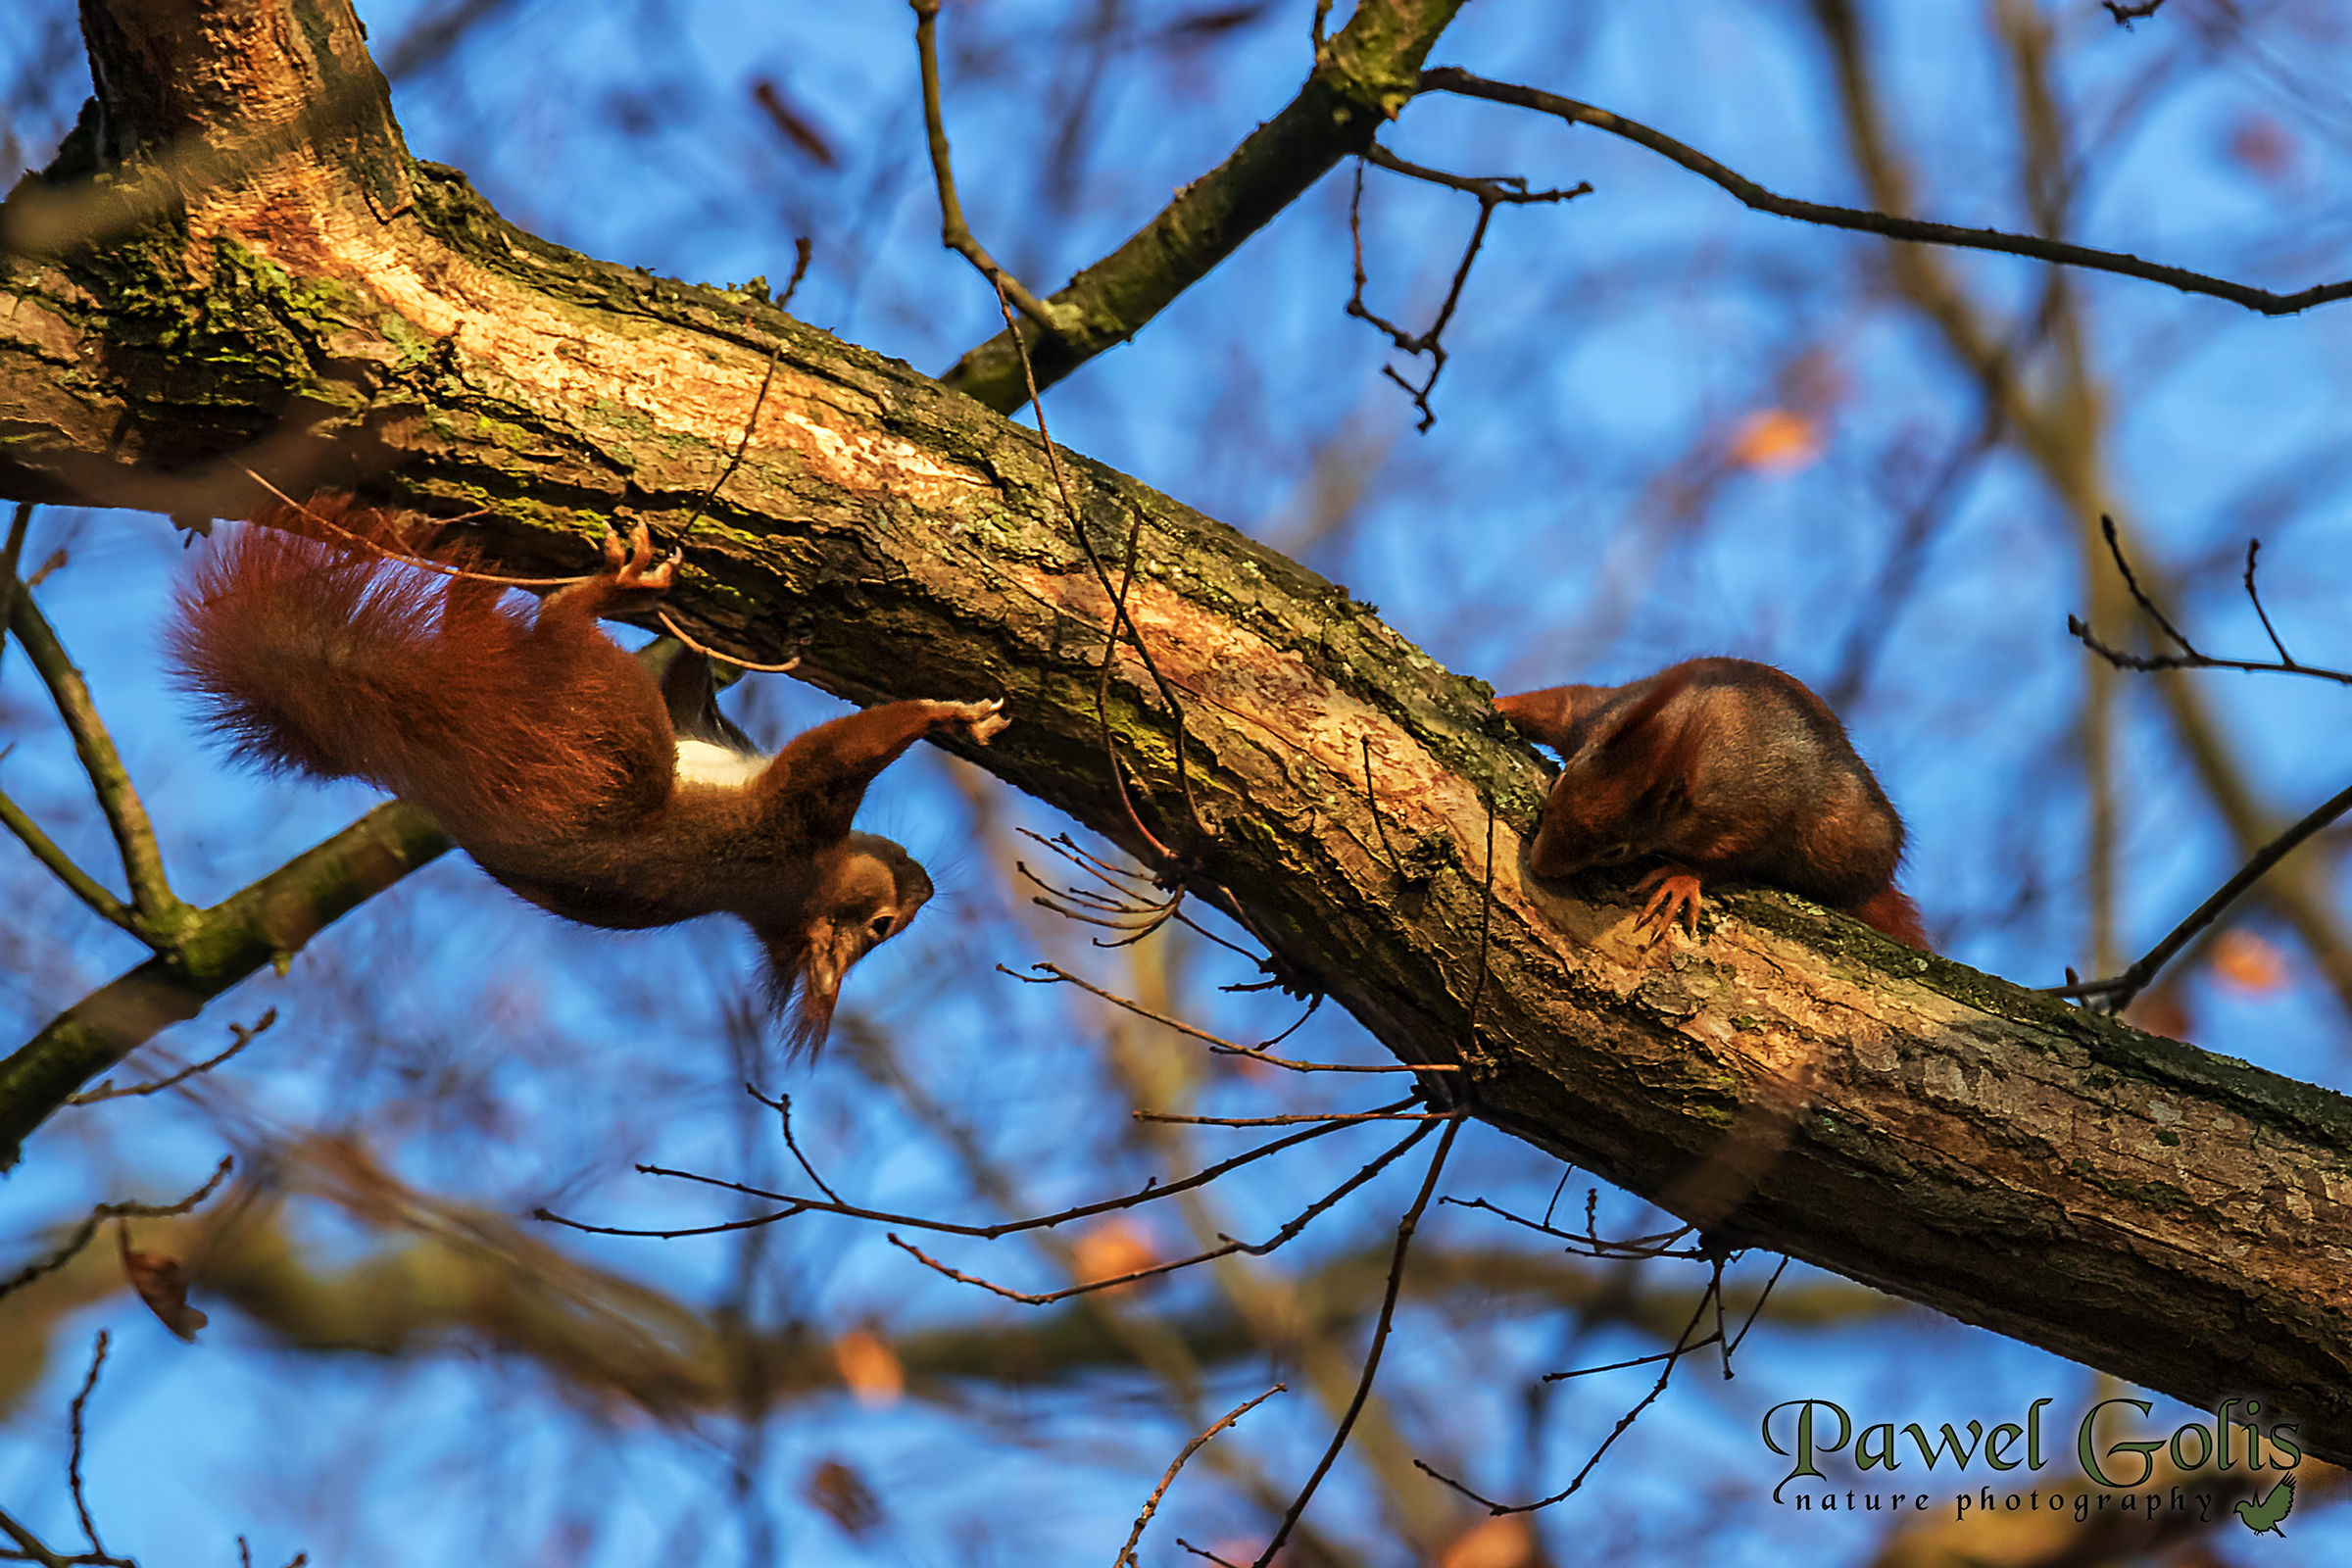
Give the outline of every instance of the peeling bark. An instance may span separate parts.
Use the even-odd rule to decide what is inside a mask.
[[[1522,867],[1546,775],[1491,711],[1486,687],[1439,667],[1338,587],[1117,472],[1066,460],[1095,551],[1115,564],[1141,529],[1130,611],[1183,705],[1198,826],[1174,777],[1175,724],[1131,650],[1113,658],[1107,741],[1139,781],[1143,824],[1182,855],[1187,884],[1233,906],[1296,973],[1314,979],[1405,1061],[1456,1061],[1478,1115],[1743,1245],[1768,1246],[2204,1405],[2247,1391],[2299,1419],[2307,1450],[2352,1461],[2352,1101],[2038,998],[1770,891],[1722,896],[1700,941],[1642,947],[1622,890],[1541,886]],[[1063,515],[1036,437],[909,369],[797,324],[758,298],[665,281],[558,250],[501,221],[454,171],[406,163],[390,122],[354,97],[356,24],[333,0],[284,0],[232,39],[147,5],[111,13],[115,26],[189,30],[97,42],[114,146],[151,149],[111,190],[168,177],[191,128],[219,140],[233,180],[182,183],[159,215],[95,244],[15,259],[0,276],[0,496],[233,514],[261,500],[246,466],[292,491],[336,482],[446,513],[494,508],[477,532],[491,559],[520,572],[584,568],[606,517],[626,512],[674,530],[726,464],[773,353],[776,373],[742,466],[696,531],[673,608],[709,640],[762,662],[799,653],[805,677],[853,699],[1004,695],[1015,726],[973,760],[1133,851],[1144,847],[1113,790],[1094,703],[1109,601]],[[139,119],[172,94],[135,73],[149,59],[192,74],[213,48],[257,82],[341,81],[337,131],[277,144],[262,133],[305,121],[300,92],[248,88],[221,115],[264,103],[273,121]],[[39,185],[18,205],[82,198]]]

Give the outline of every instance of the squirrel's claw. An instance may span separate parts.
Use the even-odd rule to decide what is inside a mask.
[[[939,703],[936,722],[945,727],[960,730],[964,738],[976,745],[985,745],[1011,722],[1001,712],[1004,702],[1000,698],[980,702],[956,704]]]
[[[657,596],[672,587],[674,571],[683,552],[675,552],[655,565],[650,529],[642,519],[635,522],[625,544],[618,533],[608,524],[603,543],[603,556],[616,590]]]
[[[1697,935],[1697,915],[1701,900],[1701,882],[1697,875],[1685,866],[1667,865],[1651,871],[1636,885],[1635,892],[1654,889],[1636,925],[1656,927],[1653,942],[1673,926],[1679,916],[1688,934],[1695,939]]]

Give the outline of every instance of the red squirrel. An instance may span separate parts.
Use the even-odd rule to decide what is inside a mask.
[[[636,930],[724,911],[748,922],[767,954],[771,1005],[787,1017],[790,1054],[813,1053],[825,1038],[844,972],[876,945],[904,928],[933,891],[925,871],[895,842],[851,830],[869,782],[919,738],[944,731],[981,745],[1007,725],[1001,702],[894,701],[808,729],[772,758],[759,756],[715,710],[707,659],[678,657],[661,683],[598,627],[599,616],[647,609],[669,587],[674,560],[657,565],[642,522],[626,545],[608,530],[603,570],[548,595],[527,617],[495,582],[434,573],[378,552],[422,559],[435,529],[426,519],[322,497],[262,514],[205,560],[182,589],[168,645],[182,683],[198,694],[214,722],[253,760],[271,769],[367,780],[427,810],[492,878],[554,914],[596,927]]]
[[[1783,888],[1845,912],[1910,947],[1928,949],[1917,907],[1893,881],[1905,838],[1901,820],[1829,707],[1799,680],[1766,663],[1702,657],[1622,686],[1568,685],[1494,699],[1496,708],[1524,736],[1557,751],[1564,764],[1547,800],[1529,858],[1530,869],[1546,878],[1656,857],[1660,862],[1636,889],[1655,889],[1641,918],[1662,930],[1679,916],[1693,935],[1702,880],[1751,879]]]

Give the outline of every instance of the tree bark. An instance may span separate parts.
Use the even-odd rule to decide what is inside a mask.
[[[0,277],[0,495],[234,515],[264,499],[247,466],[288,491],[346,484],[446,514],[491,508],[474,529],[492,561],[522,573],[586,568],[606,518],[631,514],[674,534],[751,427],[747,455],[693,534],[673,608],[708,640],[761,662],[800,654],[802,675],[853,699],[1004,696],[1013,727],[973,760],[1140,856],[1169,845],[1171,876],[1236,911],[1292,974],[1328,991],[1403,1061],[1447,1064],[1476,1114],[1702,1225],[1727,1245],[1771,1247],[2203,1405],[2249,1391],[2297,1421],[2307,1450],[2352,1461],[2352,1101],[2034,996],[1767,890],[1718,896],[1702,938],[1642,945],[1623,891],[1540,885],[1523,868],[1546,775],[1491,710],[1485,686],[1440,667],[1335,584],[1101,465],[1063,456],[1087,541],[1113,580],[1134,552],[1128,611],[1183,712],[1181,725],[1130,645],[1113,653],[1102,718],[1096,703],[1113,599],[1071,524],[1037,436],[906,368],[793,322],[758,297],[667,281],[559,250],[504,223],[454,171],[408,162],[349,12],[336,0],[279,0],[235,23],[185,0],[90,10],[103,108],[69,151],[69,169],[136,150],[106,186],[37,183],[9,204],[15,257]],[[180,78],[234,85],[208,102],[182,101]],[[1131,817],[1106,758],[1136,781]]]

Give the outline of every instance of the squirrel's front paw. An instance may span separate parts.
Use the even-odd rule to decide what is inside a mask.
[[[941,703],[935,705],[936,722],[945,727],[960,731],[963,738],[976,745],[984,745],[1009,725],[1010,720],[1002,713],[1003,698],[986,701],[960,704]]]
[[[643,520],[636,521],[625,545],[617,532],[608,525],[603,544],[603,554],[615,589],[657,596],[670,589],[679,556],[673,554],[657,564],[653,564],[653,547],[649,528]]]
[[[1655,889],[1637,922],[1637,929],[1651,928],[1653,942],[1661,938],[1677,923],[1678,915],[1688,934],[1693,938],[1697,937],[1697,916],[1701,900],[1701,882],[1698,876],[1685,867],[1668,865],[1652,871],[1636,884],[1635,892]]]

